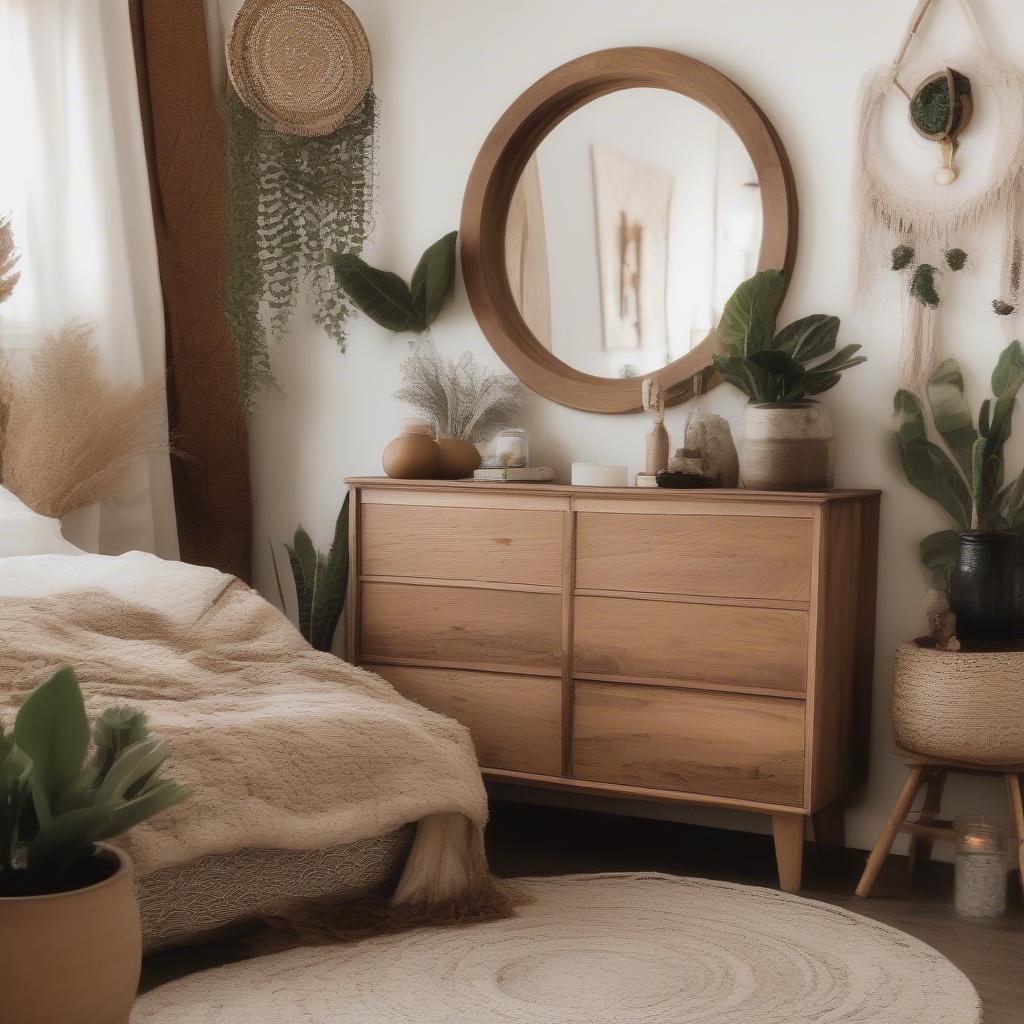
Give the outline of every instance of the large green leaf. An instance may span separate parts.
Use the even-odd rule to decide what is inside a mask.
[[[903,445],[912,441],[922,441],[928,439],[923,407],[918,398],[914,393],[901,388],[894,397],[894,414],[893,418],[898,441]]]
[[[333,540],[327,556],[322,562],[317,578],[317,587],[311,619],[311,632],[310,643],[316,650],[331,651],[334,636],[343,611],[347,594],[349,567],[349,496],[347,493],[336,521]]]
[[[94,837],[96,841],[114,838],[123,834],[138,824],[184,800],[189,796],[189,790],[170,780],[162,780],[140,796],[106,808],[107,813],[103,818]]]
[[[169,740],[153,738],[138,742],[123,752],[117,759],[96,791],[96,802],[109,802],[113,800],[125,798],[129,791],[139,783],[151,777],[161,766],[170,754],[171,748]]]
[[[921,560],[931,577],[931,585],[936,589],[948,591],[949,585],[949,578],[958,557],[960,541],[960,532],[956,530],[944,530],[929,535],[920,542],[919,548]]]
[[[758,367],[770,373],[791,376],[800,376],[805,372],[802,364],[785,352],[773,350],[761,350],[753,353],[747,357],[748,362],[753,363]]]
[[[926,384],[926,392],[935,425],[965,476],[970,475],[972,459],[971,452],[978,435],[973,423],[970,409],[965,398],[963,377],[956,360],[946,359],[933,373]]]
[[[70,668],[63,668],[38,687],[25,699],[15,719],[13,733],[16,744],[32,762],[31,781],[36,810],[41,822],[48,820],[60,796],[79,776],[88,750],[90,732],[81,691],[74,673]]]
[[[432,324],[440,311],[453,285],[455,278],[456,250],[457,232],[452,232],[442,237],[425,251],[414,272],[411,281],[411,294],[418,308],[422,313],[425,326]]]
[[[999,500],[999,513],[1001,517],[1001,528],[1016,531],[1024,527],[1024,472],[1022,472],[1013,483],[1006,488]]]
[[[349,253],[336,255],[332,263],[340,287],[346,292],[358,309],[385,328],[395,332],[422,332],[427,326],[423,312],[418,306],[407,284],[398,275],[372,267],[358,256]]]
[[[759,272],[739,285],[726,303],[718,329],[724,338],[732,355],[744,355],[748,353],[748,339],[751,335],[751,322],[755,315],[759,322],[758,331],[767,333],[769,340],[774,333],[774,326],[785,289],[785,278],[781,271],[766,270]]]
[[[833,351],[836,346],[840,322],[838,317],[821,314],[814,314],[797,320],[778,332],[772,343],[772,349],[786,353],[795,359],[805,362]]]
[[[851,344],[845,346],[836,352],[829,358],[813,366],[813,372],[819,372],[839,373],[849,368],[866,362],[868,357],[855,355],[863,347],[859,344]]]
[[[972,520],[972,499],[966,483],[954,464],[941,448],[929,441],[912,441],[900,446],[901,462],[908,481],[921,493],[938,503],[961,530],[971,529]]]
[[[819,371],[815,370],[804,375],[802,382],[802,390],[804,395],[813,397],[829,390],[840,382],[841,376],[839,372]],[[791,397],[796,398],[801,396],[795,393]]]
[[[991,383],[993,393],[997,398],[1003,394],[1014,378],[1019,377],[1024,371],[1024,354],[1019,341],[1013,341],[1001,352],[992,375]]]

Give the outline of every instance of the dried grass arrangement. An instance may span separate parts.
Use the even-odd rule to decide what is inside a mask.
[[[16,251],[11,223],[9,218],[0,218],[0,304],[9,299],[21,276],[15,269],[19,259],[19,255]]]
[[[425,337],[417,341],[410,356],[401,365],[401,374],[404,385],[394,396],[424,413],[434,426],[437,437],[464,440],[479,445],[487,443],[501,430],[513,425],[518,417],[522,399],[522,385],[514,375],[482,367],[468,351],[455,359],[447,359],[440,355],[432,341]]]
[[[0,481],[38,514],[59,518],[115,492],[136,460],[169,451],[163,377],[141,386],[110,384],[104,377],[89,326],[70,324],[50,337],[34,352],[27,374],[17,378],[8,364],[0,367]]]

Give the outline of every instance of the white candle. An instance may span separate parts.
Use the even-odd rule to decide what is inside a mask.
[[[626,487],[628,483],[628,470],[626,466],[618,465],[610,465],[595,463],[573,462],[571,473],[571,483],[577,485],[611,487]]]
[[[1005,828],[999,823],[977,821],[958,824],[955,870],[954,905],[959,916],[970,918],[984,918],[999,917],[1005,913],[1008,866],[1005,844]]]

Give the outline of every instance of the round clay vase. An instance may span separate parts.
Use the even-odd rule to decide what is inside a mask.
[[[401,434],[387,445],[382,456],[382,466],[388,477],[399,479],[433,479],[438,477],[442,454],[438,442],[434,439],[432,426],[423,420],[408,420],[403,423]]]
[[[101,861],[100,879],[84,887],[50,895],[0,898],[0,935],[12,940],[1,943],[4,951],[0,959],[0,1002],[3,1019],[14,1024],[128,1024],[140,977],[142,941],[140,920],[134,889],[132,864],[126,855],[113,847],[100,845],[93,863]],[[110,869],[105,878],[102,869]]]
[[[961,534],[958,557],[950,576],[950,606],[956,615],[958,638],[965,647],[977,649],[1024,646],[1024,537],[1021,533],[970,531]]]
[[[441,438],[436,442],[441,451],[441,458],[438,472],[438,476],[443,479],[461,479],[472,477],[474,471],[481,465],[481,457],[479,451],[475,445],[468,441],[451,438]]]
[[[832,488],[834,476],[835,440],[831,417],[827,408],[812,400],[784,403],[748,403],[744,415],[743,435],[739,449],[739,469],[741,486],[761,490],[807,491]]]

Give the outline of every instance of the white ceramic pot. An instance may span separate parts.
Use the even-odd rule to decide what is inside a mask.
[[[812,400],[787,403],[748,403],[744,414],[743,435],[739,449],[740,482],[743,487],[761,490],[815,490],[831,488],[834,479],[835,441],[831,417],[827,408]]]

